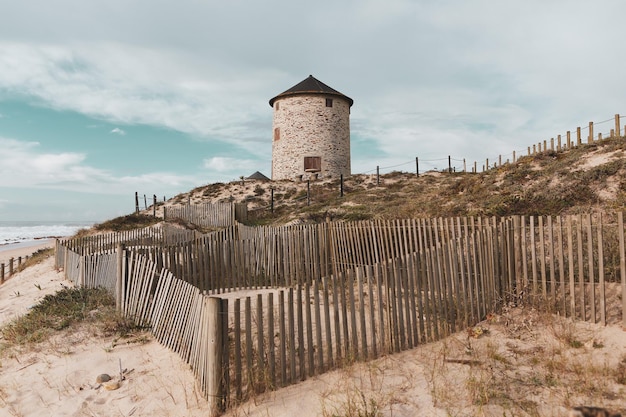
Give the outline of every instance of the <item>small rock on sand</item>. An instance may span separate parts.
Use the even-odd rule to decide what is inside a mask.
[[[111,379],[110,375],[106,374],[101,374],[96,377],[96,382],[100,384],[110,381]]]

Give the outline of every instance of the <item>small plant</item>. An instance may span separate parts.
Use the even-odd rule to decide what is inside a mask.
[[[575,349],[582,348],[584,345],[584,343],[576,339],[570,339],[569,341],[568,339],[568,344],[573,348],[577,348]]]
[[[266,190],[265,189],[265,188],[257,184],[254,189],[254,193],[256,196],[260,196],[264,194]]]
[[[618,384],[625,385],[626,385],[626,356],[625,354],[622,358],[615,371],[615,380]]]
[[[359,391],[354,393],[349,394],[345,403],[337,407],[335,407],[330,411],[323,409],[322,414],[323,417],[382,417],[382,413],[376,400],[370,398],[368,401],[363,392]]]

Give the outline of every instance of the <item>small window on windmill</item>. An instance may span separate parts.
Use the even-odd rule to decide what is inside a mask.
[[[305,157],[304,160],[304,168],[305,172],[317,172],[321,171],[321,157]]]
[[[279,129],[278,127],[274,129],[274,141],[278,141],[280,138],[280,127]]]
[[[275,110],[277,110],[278,112],[279,108],[279,102],[276,102],[275,105]]]
[[[333,99],[329,98],[326,98],[326,107],[333,107]]]

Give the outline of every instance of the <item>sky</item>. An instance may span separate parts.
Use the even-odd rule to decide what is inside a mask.
[[[417,156],[421,171],[447,168],[449,155],[455,167],[479,163],[525,154],[528,146],[595,122],[595,133],[611,131],[614,114],[626,114],[623,42],[626,38],[626,3],[622,0],[321,0],[306,3],[295,0],[165,1],[159,0],[0,0],[0,221],[102,221],[134,212],[134,192],[161,200],[209,183],[233,181],[258,171],[271,176],[272,109],[267,101],[311,75],[354,100],[350,115],[352,174],[398,171],[414,172]]]

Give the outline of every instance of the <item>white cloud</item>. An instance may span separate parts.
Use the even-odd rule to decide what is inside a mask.
[[[242,175],[249,175],[254,172],[247,172],[251,170],[256,170],[255,166],[258,166],[258,162],[251,160],[240,159],[229,157],[213,157],[204,160],[203,167],[208,170],[210,174],[225,174],[234,175],[236,178]]]
[[[122,136],[127,134],[126,133],[125,131],[121,129],[116,127],[116,128],[113,129],[108,133],[120,135]]]
[[[0,187],[30,189],[51,189],[80,192],[97,192],[103,194],[130,194],[138,189],[160,190],[171,195],[175,191],[180,192],[201,182],[200,177],[163,172],[157,172],[147,173],[135,176],[123,176],[119,177],[106,170],[91,167],[85,164],[86,155],[79,153],[57,153],[43,152],[40,148],[40,144],[35,142],[24,142],[0,137],[0,147],[5,162],[0,165]]]
[[[223,140],[246,147],[267,137],[271,128],[271,110],[265,97],[259,99],[259,89],[266,88],[262,80],[268,77],[248,74],[239,79],[225,69],[221,72],[201,62],[195,69],[191,62],[196,58],[186,53],[166,50],[154,51],[150,49],[108,42],[62,46],[13,42],[0,42],[0,70],[3,74],[0,84],[0,90],[15,91],[34,97],[55,108],[74,111],[105,119],[113,123],[142,124],[160,126],[206,138]],[[266,126],[267,132],[258,132],[259,118]]]
[[[352,135],[364,138],[384,155],[386,165],[407,160],[407,153],[437,157],[450,154],[473,160],[496,157],[585,124],[589,120],[603,120],[625,110],[620,92],[626,82],[616,60],[615,41],[626,36],[620,17],[626,15],[626,3],[616,0],[575,4],[565,0],[512,2],[473,0],[435,2],[423,0],[319,2],[303,16],[294,2],[272,0],[267,4],[247,4],[243,14],[241,2],[185,2],[181,6],[159,1],[146,10],[141,3],[113,0],[74,5],[71,18],[61,7],[44,6],[45,12],[32,16],[30,0],[24,0],[0,16],[0,39],[14,40],[0,42],[0,89],[33,96],[53,107],[94,115],[113,123],[158,125],[204,138],[224,140],[265,159],[271,138],[271,110],[266,101],[311,74],[355,99],[352,115]],[[236,165],[236,159],[213,158],[204,162],[207,168],[224,174],[245,171],[251,160]],[[353,165],[374,165],[379,161],[357,160]]]

